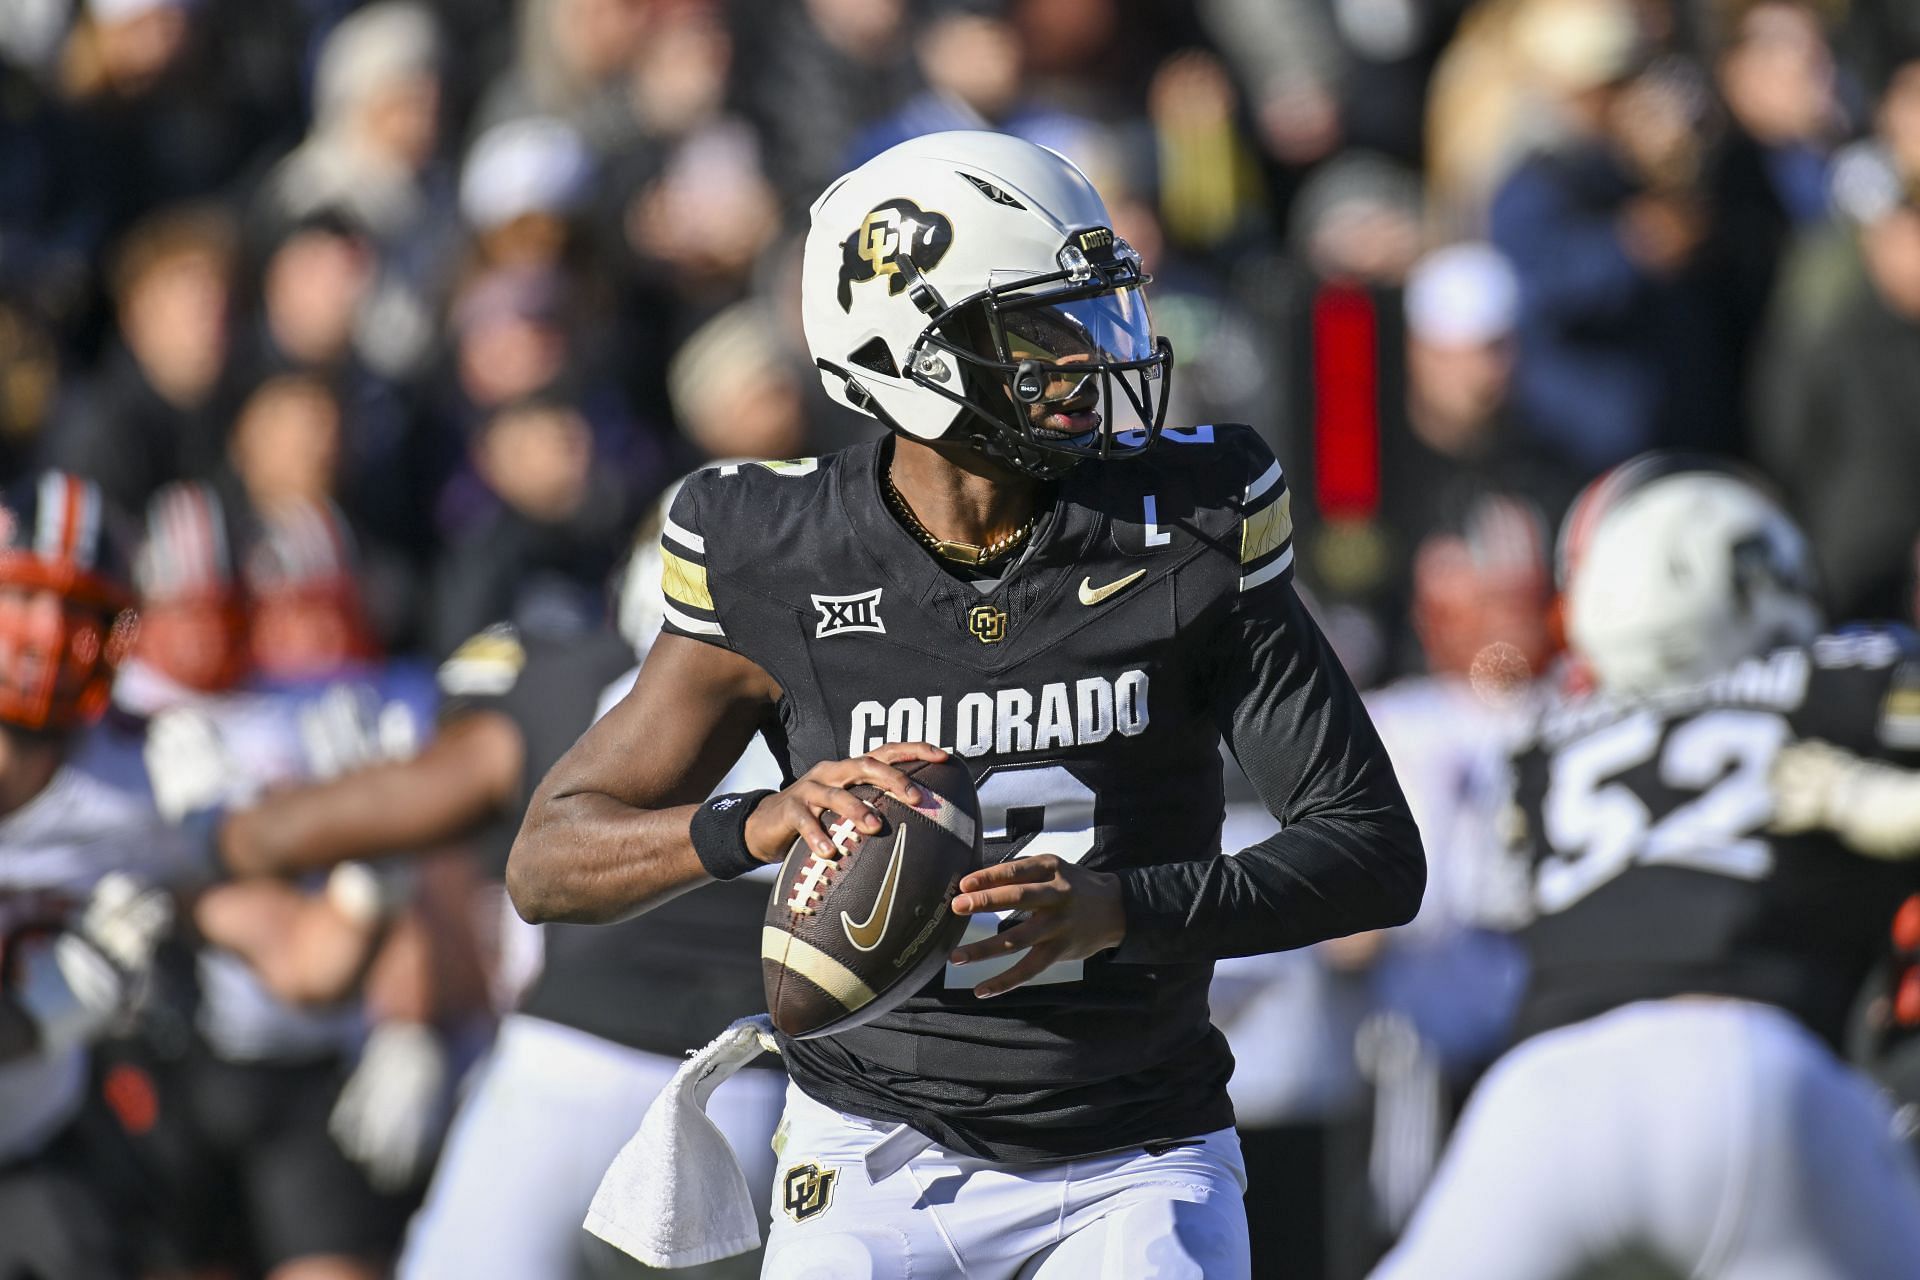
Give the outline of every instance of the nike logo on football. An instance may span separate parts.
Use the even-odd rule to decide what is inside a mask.
[[[1081,604],[1087,606],[1097,605],[1125,589],[1147,573],[1144,568],[1120,579],[1097,588],[1092,586],[1090,577],[1084,577],[1078,588],[1078,598]]]
[[[896,893],[906,840],[906,827],[903,823],[897,829],[893,852],[882,884],[871,911],[865,922],[855,923],[848,912],[841,911],[843,928],[850,943],[861,952],[870,952],[878,946],[887,930]]]

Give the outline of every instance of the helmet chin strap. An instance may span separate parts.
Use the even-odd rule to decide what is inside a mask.
[[[990,430],[969,429],[966,443],[976,451],[1029,477],[1041,480],[1057,479],[1076,467],[1083,459],[1077,456],[1054,453],[1011,438],[994,423]]]

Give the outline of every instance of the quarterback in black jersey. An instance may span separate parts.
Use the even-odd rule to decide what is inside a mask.
[[[1920,1183],[1879,1099],[1836,1055],[1850,1010],[1886,950],[1893,914],[1920,878],[1920,650],[1910,632],[1865,627],[1821,636],[1802,535],[1764,492],[1737,474],[1654,456],[1599,482],[1568,519],[1582,545],[1568,584],[1569,635],[1599,691],[1547,707],[1514,762],[1516,836],[1531,878],[1534,919],[1522,932],[1532,967],[1516,1047],[1482,1082],[1427,1200],[1381,1276],[1559,1277],[1629,1248],[1650,1251],[1681,1275],[1862,1278],[1911,1276],[1920,1265]]]
[[[979,784],[990,865],[963,881],[953,909],[972,920],[945,973],[898,1010],[850,1033],[780,1045],[792,1079],[766,1275],[827,1264],[834,1275],[1243,1275],[1248,1268],[1238,1152],[1225,1087],[1233,1062],[1206,1008],[1211,961],[1403,922],[1418,909],[1425,867],[1406,803],[1357,695],[1293,592],[1290,504],[1279,466],[1252,430],[1221,425],[1162,429],[1172,352],[1147,321],[1141,266],[1081,173],[1056,153],[998,134],[952,132],[906,142],[839,181],[815,204],[802,282],[809,341],[832,394],[892,428],[887,438],[827,458],[713,468],[687,481],[663,537],[667,623],[630,696],[594,727],[538,788],[507,870],[514,902],[529,920],[611,920],[782,856],[796,836],[827,852],[820,812],[862,812],[847,788],[864,781],[911,799],[901,762],[959,756]],[[727,829],[697,804],[755,733],[764,734],[791,781]],[[1286,830],[1236,855],[1220,852],[1222,736]],[[970,1174],[950,1203],[920,1189],[955,1169]]]

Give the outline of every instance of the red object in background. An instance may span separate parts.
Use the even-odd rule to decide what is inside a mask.
[[[1902,953],[1920,955],[1920,895],[1914,895],[1906,899],[1896,913],[1892,928],[1893,943]]]
[[[1377,513],[1381,492],[1380,457],[1378,322],[1374,300],[1363,288],[1330,283],[1319,290],[1312,307],[1315,491],[1317,509],[1323,517],[1365,519]]]
[[[151,1131],[158,1120],[158,1098],[154,1082],[143,1069],[121,1062],[109,1069],[102,1083],[102,1093],[123,1130],[132,1136],[141,1136]]]
[[[1895,990],[1893,1005],[1895,1024],[1905,1028],[1920,1026],[1920,968],[1908,967],[1901,975]]]

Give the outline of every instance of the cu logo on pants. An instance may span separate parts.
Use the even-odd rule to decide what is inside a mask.
[[[833,1188],[838,1174],[837,1169],[822,1169],[811,1162],[789,1168],[784,1175],[782,1203],[785,1210],[795,1222],[803,1222],[823,1212],[830,1206]]]

